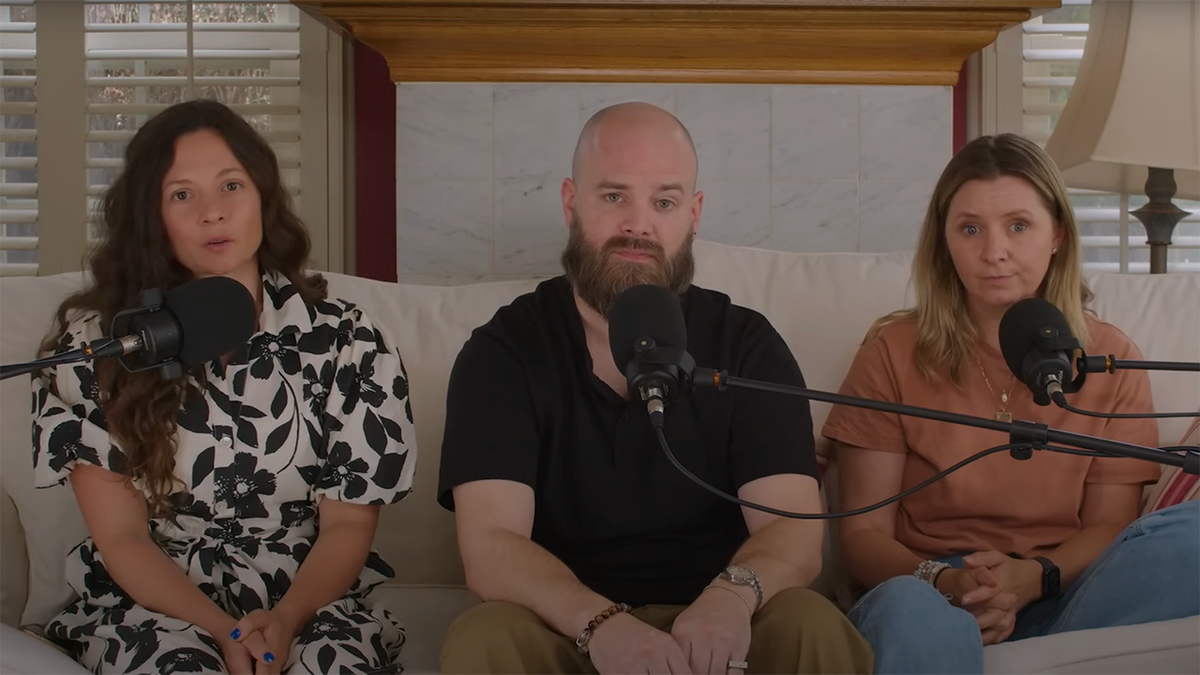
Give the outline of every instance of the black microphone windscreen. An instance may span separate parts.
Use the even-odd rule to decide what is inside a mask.
[[[1023,365],[1024,357],[1031,351],[1037,348],[1040,333],[1043,329],[1050,328],[1056,329],[1060,337],[1069,337],[1073,335],[1065,316],[1053,303],[1039,298],[1029,298],[1017,302],[1006,311],[999,324],[999,338],[1000,348],[1006,363],[1018,380],[1024,381]]]
[[[165,296],[164,305],[179,320],[182,343],[178,358],[184,365],[193,366],[218,358],[235,350],[248,341],[255,331],[257,320],[254,298],[242,283],[229,277],[215,276],[192,280],[170,290]]]
[[[634,357],[636,342],[644,338],[652,339],[659,347],[686,349],[687,331],[681,304],[677,296],[663,287],[647,284],[631,287],[619,295],[611,306],[608,317],[610,349],[617,367],[623,372]]]

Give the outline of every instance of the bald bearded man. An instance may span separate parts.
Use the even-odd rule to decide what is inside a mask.
[[[566,275],[551,279],[499,311],[466,342],[451,372],[438,501],[454,513],[468,586],[485,601],[455,619],[440,654],[442,673],[870,673],[874,662],[869,646],[832,602],[807,588],[821,569],[824,522],[786,519],[736,505],[710,494],[680,473],[661,452],[643,402],[627,398],[626,379],[611,357],[606,316],[616,296],[636,284],[655,283],[679,295],[687,324],[689,350],[698,364],[753,378],[804,387],[801,371],[785,343],[761,314],[732,304],[726,295],[694,286],[692,245],[700,220],[704,195],[696,190],[698,160],[689,133],[674,116],[649,104],[631,103],[606,108],[587,121],[560,193],[570,239],[561,259]],[[702,480],[742,499],[784,510],[812,513],[821,510],[811,415],[805,399],[742,391],[700,391],[668,405],[664,430],[677,459]]]

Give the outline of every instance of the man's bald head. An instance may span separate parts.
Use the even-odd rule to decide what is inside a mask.
[[[698,159],[691,136],[682,123],[672,114],[656,106],[641,102],[629,102],[609,106],[595,113],[584,125],[575,148],[572,164],[572,180],[579,182],[599,156],[611,157],[615,153],[624,153],[633,148],[655,145],[667,152],[668,156],[659,155],[662,160],[679,162],[683,173],[688,174],[694,189],[698,168]]]
[[[572,177],[562,182],[563,214],[569,229],[569,241],[562,258],[563,269],[578,298],[604,317],[618,294],[635,284],[650,283],[682,293],[691,282],[694,267],[691,243],[696,234],[703,205],[703,193],[696,190],[698,162],[691,136],[677,118],[662,109],[645,103],[625,103],[605,108],[590,118],[581,132],[573,158]]]

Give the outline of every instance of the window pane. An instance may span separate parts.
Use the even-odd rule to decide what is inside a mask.
[[[102,3],[89,5],[86,34],[88,62],[88,180],[94,197],[117,177],[125,144],[147,119],[174,103],[197,98],[215,99],[241,113],[275,148],[285,171],[299,172],[300,97],[299,92],[299,13],[290,5],[270,2],[178,2],[136,3]],[[189,10],[193,29],[189,38]]]
[[[36,94],[36,6],[29,4],[12,4],[0,2],[0,109],[4,110],[0,118],[0,208],[0,274],[36,274],[37,255],[36,242],[38,234]]]

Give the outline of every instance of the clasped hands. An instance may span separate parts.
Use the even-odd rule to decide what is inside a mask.
[[[963,557],[965,567],[960,569],[945,569],[937,579],[937,590],[950,596],[951,603],[970,612],[976,617],[984,645],[996,644],[1008,639],[1015,626],[1016,614],[1025,606],[1040,596],[1041,565],[1034,560],[1016,559],[994,550],[986,550]]]
[[[653,627],[627,613],[618,613],[597,627],[588,645],[591,661],[601,675],[617,674],[726,675],[740,675],[743,671],[728,668],[729,661],[745,661],[751,638],[751,617],[748,605],[730,588],[710,587],[676,618],[669,634]]]
[[[285,664],[291,649],[292,641],[301,628],[288,614],[275,610],[258,609],[246,614],[226,631],[214,636],[220,644],[230,675],[277,675]]]

